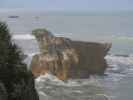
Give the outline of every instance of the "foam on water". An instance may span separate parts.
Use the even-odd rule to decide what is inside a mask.
[[[35,80],[37,90],[41,99],[39,100],[53,100],[54,98],[58,98],[55,100],[90,100],[115,100],[116,96],[114,91],[116,90],[119,85],[119,82],[123,80],[126,77],[132,77],[133,69],[133,56],[131,55],[126,57],[122,56],[108,55],[104,58],[106,59],[109,66],[106,71],[105,74],[105,76],[95,76],[97,75],[92,76],[91,75],[89,79],[70,79],[66,81],[59,80],[58,78],[50,73],[48,73],[44,75],[42,75]],[[29,56],[30,58],[37,53],[32,53],[27,55]],[[111,91],[113,93],[111,93],[107,91]],[[60,96],[65,96],[65,98],[63,97]],[[78,96],[75,96],[76,95]],[[87,96],[89,97],[86,97]]]
[[[109,55],[105,57],[109,66],[106,71],[106,72],[104,73],[108,75],[104,77],[106,77],[105,80],[118,82],[125,77],[129,76],[129,72],[130,74],[132,72],[133,74],[133,56],[123,57],[125,56],[119,56]]]
[[[16,40],[28,40],[35,39],[34,36],[33,36],[29,34],[18,34],[20,35],[17,34],[15,35],[13,35],[12,38]]]
[[[50,86],[53,85],[51,86],[64,87],[72,87],[70,88],[78,87],[82,87],[86,86],[91,87],[102,87],[106,88],[115,89],[118,85],[121,80],[125,77],[130,76],[132,76],[133,70],[133,56],[125,57],[121,56],[117,56],[109,55],[105,57],[109,65],[109,69],[108,67],[105,73],[106,75],[104,77],[98,76],[92,76],[88,79],[70,79],[66,81],[62,81],[57,78],[58,77],[51,75],[53,74],[47,73],[49,74],[43,75],[41,76],[36,79],[36,84],[39,90],[43,89],[46,85],[47,89],[52,87]],[[77,90],[73,92],[76,93],[82,94],[84,92],[81,90]],[[106,95],[107,98],[107,95],[105,94],[101,94],[104,96]],[[109,96],[112,97],[114,98],[114,96]]]
[[[92,76],[88,79],[70,79],[66,81],[62,81],[60,80],[55,76],[49,73],[41,76],[36,79],[36,86],[41,99],[39,100],[53,100],[56,98],[57,98],[56,100],[115,100],[116,96],[114,91],[116,91],[117,87],[118,87],[120,82],[127,77],[133,77],[133,55],[121,56],[112,55],[108,55],[104,58],[106,59],[109,66],[106,71],[105,74],[105,76]],[[13,39],[20,40],[29,40],[33,39],[31,35],[15,35]],[[37,53],[40,53],[38,52],[29,52],[31,53],[27,52],[29,62],[30,62],[32,57]],[[111,94],[106,91],[107,90],[108,90],[112,92]],[[125,38],[120,38],[121,40],[125,40]],[[131,38],[128,40],[132,40]],[[31,49],[28,50],[32,50],[32,47]],[[111,99],[109,98],[113,98],[114,99]],[[108,98],[108,99],[104,99],[107,98]],[[33,44],[32,46],[34,46]],[[29,45],[28,47],[30,47]]]
[[[41,84],[43,82],[49,82],[49,84],[53,85],[62,86],[71,87],[78,86],[89,85],[93,85],[97,86],[101,84],[98,83],[98,80],[95,80],[97,79],[92,76],[88,79],[70,79],[66,81],[59,80],[57,77],[49,73],[47,73],[47,74],[39,76],[36,80],[36,84]]]
[[[117,56],[109,55],[104,58],[106,59],[108,64],[109,64],[109,66],[106,71],[105,73],[106,75],[107,73],[108,79],[110,75],[112,75],[112,79],[110,80],[114,79],[114,81],[116,76],[118,80],[118,77],[122,77],[126,76],[127,73],[128,75],[128,71],[131,72],[129,71],[133,71],[133,57],[131,56],[127,57]],[[97,86],[98,84],[96,83],[99,83],[97,79],[97,76],[90,76],[90,78],[88,79],[70,79],[66,81],[62,81],[57,78],[58,77],[51,75],[53,74],[48,73],[46,74],[41,76],[36,79],[36,82],[39,82],[43,80],[44,82],[46,81],[55,82],[57,86],[58,85],[71,86],[78,86],[85,85],[91,83],[89,84],[94,84],[94,82]],[[31,56],[33,55],[35,54],[31,54]]]
[[[43,99],[50,100],[108,100],[109,96],[106,94],[105,94],[103,90],[100,86],[101,86],[97,79],[92,76],[91,78],[87,79],[71,79],[67,81],[62,81],[57,78],[58,77],[51,75],[53,74],[48,73],[39,77],[35,80],[36,84],[36,87],[39,93],[39,97],[42,98],[39,100],[45,100]]]
[[[119,56],[109,55],[105,57],[107,59],[108,63],[112,65],[113,64],[119,64],[120,63],[126,65],[124,64],[129,65],[133,65],[133,56],[131,55],[130,55],[127,57]]]

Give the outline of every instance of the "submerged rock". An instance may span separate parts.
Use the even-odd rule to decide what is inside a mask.
[[[49,72],[58,77],[59,79],[64,80],[68,79],[69,78],[85,78],[89,77],[90,74],[103,74],[106,68],[107,68],[107,64],[104,58],[107,53],[111,47],[111,44],[109,43],[102,44],[98,43],[85,42],[79,41],[74,41],[67,38],[61,37],[56,37],[51,34],[52,33],[44,29],[40,29],[33,31],[33,36],[34,34],[38,42],[40,50],[40,54],[37,54],[33,56],[31,64],[31,70],[35,77],[45,74]]]

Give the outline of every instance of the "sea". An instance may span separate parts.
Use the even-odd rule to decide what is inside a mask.
[[[133,100],[133,12],[126,12],[112,13],[114,12],[106,13],[75,13],[77,14],[69,13],[57,13],[33,12],[13,12],[0,12],[0,21],[4,21],[8,24],[12,37],[12,41],[16,43],[22,50],[27,57],[25,60],[29,69],[32,56],[39,52],[37,41],[35,39],[31,34],[33,29],[41,28],[45,28],[52,32],[56,36],[60,36],[67,37],[73,40],[90,41],[88,42],[112,43],[112,47],[111,49],[105,58],[109,66],[106,70],[104,76],[93,75],[89,77],[91,78],[85,79],[70,79],[66,81],[62,81],[57,78],[50,73],[41,76],[35,79],[36,86],[39,96],[40,100]]]

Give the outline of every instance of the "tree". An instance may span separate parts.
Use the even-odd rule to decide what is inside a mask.
[[[3,22],[0,22],[0,81],[2,81],[4,83],[6,90],[8,94],[8,100],[22,100],[22,94],[24,94],[24,89],[29,82],[29,81],[33,81],[33,85],[34,84],[34,80],[32,75],[31,72],[27,70],[27,66],[26,65],[23,61],[24,56],[20,49],[16,46],[16,44],[12,42],[11,37],[10,33],[9,35],[9,30],[7,25]],[[18,91],[19,91],[19,93],[15,92]],[[24,100],[28,100],[30,99],[26,99]],[[36,98],[35,100],[37,100]]]

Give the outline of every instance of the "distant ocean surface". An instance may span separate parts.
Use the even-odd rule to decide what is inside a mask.
[[[10,12],[8,13],[0,13],[0,20],[5,21],[7,22],[10,28],[12,34],[31,34],[32,30],[38,28],[46,28],[52,32],[54,34],[60,36],[65,36],[73,39],[87,41],[104,41],[111,42],[113,43],[113,47],[111,51],[116,54],[132,54],[133,50],[133,18],[133,13],[127,13],[121,14],[123,13],[117,14],[98,14],[94,15],[88,14],[84,15],[76,14],[78,15],[71,14],[73,15],[65,14],[57,14],[53,15],[45,13],[32,13],[24,12],[26,13],[14,12]],[[14,15],[14,16],[18,16],[18,18],[11,18],[9,17]]]
[[[29,65],[32,57],[35,53],[39,52],[38,48],[37,43],[34,38],[30,35],[33,29],[40,28],[46,28],[51,31],[54,35],[59,36],[63,36],[68,37],[74,40],[90,41],[97,42],[112,42],[112,47],[109,55],[105,57],[110,67],[106,70],[105,76],[92,76],[88,79],[77,79],[73,80],[71,79],[65,82],[58,80],[55,76],[48,74],[44,76],[40,76],[40,77],[36,79],[36,86],[40,96],[40,100],[133,100],[133,94],[132,96],[133,90],[133,14],[129,13],[123,14],[110,14],[106,15],[104,14],[96,15],[92,15],[88,14],[84,15],[80,14],[76,15],[50,15],[43,13],[19,13],[14,12],[12,13],[0,13],[0,20],[7,22],[8,25],[13,36],[13,41],[16,42],[28,57],[25,62]],[[20,16],[17,18],[11,18],[8,16]]]

